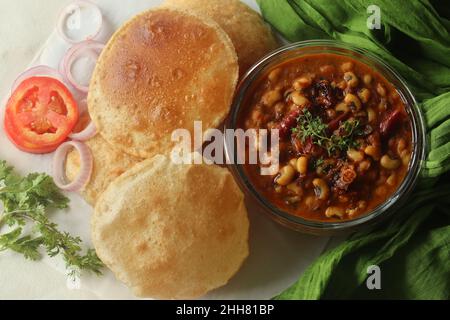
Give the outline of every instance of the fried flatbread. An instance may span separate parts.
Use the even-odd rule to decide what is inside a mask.
[[[210,17],[219,24],[230,37],[236,50],[239,60],[240,74],[242,75],[263,56],[277,48],[279,45],[270,28],[258,13],[239,0],[166,0],[164,5],[190,10],[196,13]]]
[[[114,273],[118,279],[128,285],[137,296],[167,299],[187,299],[199,297],[211,290],[224,285],[238,271],[248,254],[248,241],[249,223],[242,193],[227,169],[212,165],[174,165],[168,157],[159,155],[141,162],[112,182],[98,200],[92,220],[92,238],[98,256]]]
[[[90,115],[104,139],[124,152],[137,157],[148,158],[158,154],[168,154],[174,145],[170,138],[174,129],[183,128],[190,130],[193,134],[194,121],[201,120],[205,129],[217,127],[225,118],[229,111],[238,77],[238,69],[237,56],[232,43],[227,34],[211,19],[173,8],[158,8],[140,14],[128,22],[115,33],[104,49],[95,68],[89,89],[88,102]]]

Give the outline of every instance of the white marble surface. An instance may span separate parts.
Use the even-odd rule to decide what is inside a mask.
[[[258,229],[252,236],[252,244],[254,254],[238,275],[228,286],[211,294],[209,298],[251,298],[260,297],[262,292],[267,292],[267,297],[273,296],[275,285],[278,290],[285,287],[297,278],[299,273],[320,253],[326,240],[309,237],[294,233],[273,225],[264,218],[252,214],[252,228]],[[12,83],[16,76],[27,67],[40,51],[54,29],[59,11],[70,0],[47,0],[43,1],[31,0],[0,0],[0,98],[8,95]],[[98,282],[86,280],[89,285],[81,288],[90,290],[68,290],[65,275],[56,271],[54,266],[48,263],[27,261],[17,254],[3,252],[0,256],[0,299],[84,299],[107,298],[132,298],[127,291],[122,290],[109,275]],[[109,23],[113,25],[123,18],[108,5],[119,0],[93,0],[101,3],[110,19]],[[10,161],[16,160],[16,150],[7,151],[5,140],[0,138],[0,156]],[[27,155],[22,155],[15,165],[22,170],[27,170]],[[78,214],[89,214],[82,203],[77,203]],[[139,7],[156,0],[140,0],[139,4],[133,0],[132,3]],[[43,55],[36,60],[50,64],[45,49]],[[29,170],[38,170],[40,165],[30,165]],[[53,47],[52,36],[46,48]],[[306,255],[301,259],[300,252]],[[42,169],[47,170],[45,162]]]

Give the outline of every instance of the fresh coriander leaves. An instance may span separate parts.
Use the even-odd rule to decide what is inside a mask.
[[[307,138],[311,138],[313,143],[320,146],[325,146],[329,139],[326,134],[327,125],[323,123],[320,117],[314,117],[309,110],[305,110],[297,119],[297,127],[293,129],[293,132],[297,134],[299,138],[301,138],[302,142],[305,142]]]
[[[0,200],[3,205],[3,212],[0,212],[0,229],[6,225],[10,227],[8,232],[0,233],[0,252],[9,249],[24,255],[26,259],[36,260],[40,258],[40,250],[42,246],[50,257],[62,255],[68,269],[73,270],[85,270],[100,274],[103,265],[93,249],[88,249],[86,253],[82,255],[81,239],[59,230],[57,225],[49,220],[47,213],[47,209],[63,209],[68,207],[69,201],[58,189],[49,175],[34,173],[24,177],[15,174],[12,167],[8,166],[5,161],[0,161]],[[32,225],[31,232],[24,232],[26,225]]]
[[[360,121],[356,120],[351,121],[349,120],[344,121],[340,128],[339,135],[333,134],[329,137],[328,129],[328,125],[324,123],[320,117],[312,115],[310,111],[306,110],[297,118],[297,127],[293,128],[292,132],[296,134],[304,143],[309,137],[314,144],[315,144],[326,149],[329,155],[335,154],[337,152],[344,152],[351,148],[358,148],[358,143],[356,140],[357,136],[361,135]]]

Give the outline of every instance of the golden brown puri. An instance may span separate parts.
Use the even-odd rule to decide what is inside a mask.
[[[249,223],[242,193],[227,169],[212,165],[174,165],[167,156],[157,155],[138,164],[115,180],[99,198],[92,220],[92,238],[98,256],[114,273],[118,279],[130,287],[137,296],[167,299],[187,299],[199,297],[211,290],[224,285],[237,272],[248,255],[248,241]]]
[[[94,206],[99,196],[113,180],[123,173],[135,164],[142,160],[141,159],[128,155],[119,150],[112,147],[98,134],[96,136],[86,142],[86,144],[90,149],[94,158],[92,175],[90,181],[81,192],[82,197],[91,205]],[[80,169],[80,158],[78,152],[73,151],[68,154],[66,162],[66,175],[69,180],[74,180]]]
[[[100,133],[109,143],[134,156],[148,158],[158,154],[168,154],[174,145],[170,138],[174,129],[183,128],[193,131],[194,121],[202,119],[204,128],[214,128],[224,120],[229,111],[238,76],[237,56],[231,41],[224,31],[212,20],[175,9],[161,8],[142,13],[128,22],[115,33],[101,54],[94,72],[90,87],[88,98],[89,112]]]
[[[229,36],[231,39],[238,55],[240,71],[241,76],[254,64],[261,58],[268,53],[279,47],[279,44],[271,32],[270,27],[266,24],[258,13],[250,8],[239,0],[166,0],[165,5],[173,7],[178,7],[195,12],[199,14],[208,16],[218,23]]]

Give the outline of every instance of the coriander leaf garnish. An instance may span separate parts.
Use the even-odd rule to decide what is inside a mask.
[[[352,148],[359,148],[359,144],[356,140],[356,136],[361,136],[362,134],[361,128],[359,120],[355,120],[351,121],[347,119],[341,126],[340,135],[332,135],[331,140],[332,140],[332,144],[334,148],[331,149],[331,153],[338,151],[346,151]]]
[[[343,122],[339,128],[339,134],[330,134],[328,131],[328,125],[323,122],[321,118],[317,116],[313,116],[309,110],[305,110],[297,119],[297,127],[293,128],[292,132],[298,136],[303,143],[309,138],[313,144],[317,145],[327,150],[329,156],[337,152],[344,152],[351,148],[358,148],[358,143],[355,138],[361,134],[360,122],[357,120],[347,120]]]
[[[314,170],[323,165],[324,164],[324,160],[321,156],[320,158],[318,158],[312,161],[312,166],[313,170]]]
[[[81,239],[59,230],[57,225],[49,220],[46,210],[53,209],[63,209],[68,207],[69,199],[63,195],[54,183],[52,178],[48,175],[35,173],[22,177],[14,173],[13,168],[7,165],[5,161],[0,161],[0,200],[3,205],[3,211],[0,211],[0,230],[9,225],[8,231],[0,233],[0,251],[11,250],[21,254],[26,258],[32,260],[38,260],[41,256],[39,249],[43,247],[50,258],[61,254],[71,275],[75,274],[73,270],[85,270],[100,274],[103,264],[92,249],[88,249],[85,254],[82,254]],[[29,225],[32,228],[24,228]]]

